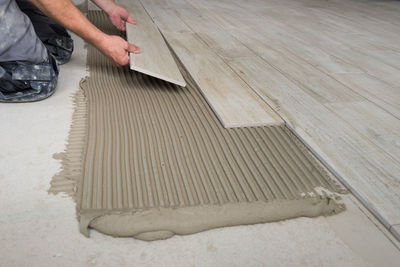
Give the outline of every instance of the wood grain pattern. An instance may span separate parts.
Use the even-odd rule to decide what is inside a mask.
[[[260,58],[248,58],[232,61],[230,65],[263,97],[281,114],[288,126],[294,130],[319,157],[366,206],[370,208],[375,214],[388,227],[400,220],[399,206],[400,200],[400,185],[399,181],[400,165],[394,158],[381,148],[376,146],[368,137],[360,133],[350,124],[336,116],[332,111],[311,96],[299,86],[285,77],[284,75]],[[255,70],[262,70],[263,75],[259,75]]]
[[[368,74],[364,73],[359,74],[351,73],[342,73],[338,74],[331,74],[335,79],[358,93],[371,102],[375,103],[376,105],[390,113],[398,119],[400,119],[400,86],[394,87],[385,82],[378,79]]]
[[[356,130],[395,159],[400,159],[400,124],[398,119],[370,101],[362,101],[358,102],[338,103],[329,103],[324,105],[333,113],[341,117],[345,121],[349,123]]]
[[[126,23],[128,41],[140,47],[142,51],[138,54],[130,53],[130,65],[131,69],[181,86],[187,86],[164,40],[156,26],[146,12],[141,4],[138,0],[120,0],[119,3],[127,8],[132,16],[137,21],[137,25]]]
[[[320,158],[383,223],[387,227],[400,224],[400,162],[399,158],[400,80],[400,38],[398,32],[400,24],[400,2],[383,2],[344,0],[321,1],[309,0],[252,0],[248,1],[234,0],[175,0],[167,6],[180,28],[168,24],[168,32],[176,32],[183,26],[217,55],[252,89],[280,115],[295,132]],[[186,54],[201,57],[201,53],[188,47],[190,42],[183,39],[171,45],[173,50],[187,48]],[[155,14],[163,10],[164,5],[155,0],[145,2],[146,10]],[[213,61],[204,61],[212,70]]]
[[[274,125],[279,125],[283,123],[279,116],[264,102],[258,96],[245,82],[241,80],[237,74],[231,70],[227,64],[214,53],[194,34],[182,33],[175,34],[171,33],[165,33],[169,43],[174,49],[174,51],[199,87],[201,91],[221,122],[226,128]]]
[[[193,31],[192,27],[196,21],[201,21],[197,12],[192,9],[182,9],[178,12],[163,8],[154,9],[150,7],[156,5],[162,7],[157,1],[145,1],[143,3],[150,15],[155,21],[168,42],[172,47],[177,56],[199,87],[202,93],[225,128],[279,125],[283,124],[283,120],[263,101],[256,94],[224,61],[213,49],[217,44],[211,46],[198,36],[199,31]],[[181,18],[183,15],[190,20],[195,20],[189,24],[184,22]],[[217,36],[220,32],[214,32],[212,36]],[[224,41],[220,38],[218,41],[219,45]],[[241,47],[242,51],[247,48]]]

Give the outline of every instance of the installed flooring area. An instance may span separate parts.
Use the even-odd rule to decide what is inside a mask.
[[[167,240],[147,242],[131,238],[115,238],[92,231],[89,239],[79,233],[74,203],[66,194],[51,195],[47,192],[52,178],[60,169],[60,161],[52,158],[54,153],[64,152],[73,113],[73,96],[79,88],[79,81],[88,74],[86,68],[86,49],[81,39],[74,36],[76,49],[70,63],[61,67],[58,89],[50,99],[37,103],[0,105],[0,231],[1,265],[12,266],[107,266],[111,265],[130,266],[276,266],[397,266],[400,261],[400,244],[393,234],[399,214],[399,165],[397,158],[399,143],[399,41],[395,33],[400,21],[396,15],[400,10],[399,2],[355,1],[200,1],[143,1],[144,6],[158,26],[174,52],[197,84],[214,113],[219,107],[223,116],[216,116],[225,128],[264,125],[255,117],[245,118],[252,114],[251,109],[244,110],[236,117],[235,109],[244,103],[234,96],[221,107],[208,96],[225,94],[213,90],[230,87],[219,86],[225,81],[241,95],[244,87],[246,100],[268,105],[266,110],[276,112],[277,117],[287,125],[354,194],[344,195],[342,200],[348,209],[334,216],[311,218],[299,218],[262,224],[221,228],[185,236],[174,236]]]
[[[400,17],[400,5],[398,1],[297,0],[205,1],[186,0],[142,1],[174,52],[207,97],[211,91],[219,90],[218,94],[230,96],[232,84],[237,80],[235,90],[245,92],[250,88],[271,107],[317,156],[388,229],[399,238],[400,216],[400,41],[399,33]],[[244,115],[238,102],[221,103],[229,113],[229,119],[233,121],[236,114]],[[247,121],[255,122],[250,115]],[[218,106],[222,101],[210,105]],[[242,123],[230,124],[238,127]]]

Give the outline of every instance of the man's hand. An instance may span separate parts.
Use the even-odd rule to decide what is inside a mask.
[[[124,8],[118,5],[112,0],[90,0],[94,3],[104,11],[109,17],[113,25],[118,29],[122,31],[126,31],[126,23],[136,24],[135,20],[131,17],[128,11]]]
[[[129,64],[129,52],[134,53],[140,53],[140,48],[134,45],[129,43],[120,37],[119,36],[105,35],[103,40],[98,44],[97,48],[117,66],[123,66]]]
[[[140,49],[117,36],[111,36],[104,33],[87,20],[87,18],[72,4],[71,0],[28,0],[41,10],[45,14],[63,26],[72,31],[93,45],[98,49],[116,65],[121,66],[129,64],[129,52],[139,53]],[[116,5],[112,0],[92,0],[97,4],[107,13],[112,11]],[[131,21],[129,15],[127,17],[119,11],[117,10],[121,20],[125,18]]]
[[[121,6],[115,5],[108,13],[108,15],[112,23],[117,29],[122,31],[126,31],[126,23],[136,24],[136,21],[132,18],[127,10]]]

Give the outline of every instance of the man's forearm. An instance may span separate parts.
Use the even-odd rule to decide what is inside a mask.
[[[92,44],[97,47],[101,42],[105,39],[106,35],[98,29],[91,23],[87,19],[74,5],[70,0],[28,0],[38,8],[45,14],[66,28],[77,34],[88,42]]]
[[[118,36],[108,35],[99,30],[91,23],[87,19],[72,3],[70,0],[28,0],[38,8],[46,15],[66,28],[72,31],[88,42],[95,46],[98,49],[116,65],[121,66],[129,64],[129,52],[139,53],[140,49],[134,45],[129,43],[125,40]],[[123,8],[116,5],[110,0],[96,0],[102,5],[108,5],[101,8],[105,8],[109,14],[111,21],[118,29],[125,30],[125,22],[135,23],[133,19],[130,16],[128,11]]]
[[[114,1],[110,0],[90,0],[105,12],[108,14],[110,14],[115,7],[117,6]]]

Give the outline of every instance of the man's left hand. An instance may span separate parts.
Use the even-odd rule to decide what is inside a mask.
[[[112,23],[117,29],[122,31],[126,31],[126,23],[136,24],[136,21],[132,18],[127,10],[121,6],[115,5],[108,13],[110,19]]]

